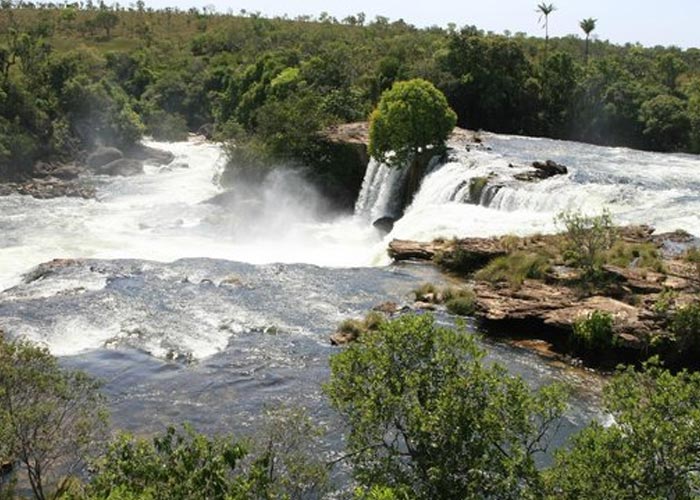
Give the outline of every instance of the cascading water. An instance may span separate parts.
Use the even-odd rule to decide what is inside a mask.
[[[12,336],[25,336],[45,344],[67,364],[83,368],[107,381],[106,388],[116,423],[144,433],[162,425],[187,420],[214,432],[236,430],[255,422],[264,406],[281,402],[306,405],[319,420],[332,420],[318,383],[328,378],[329,332],[344,318],[361,315],[381,300],[405,301],[417,283],[442,280],[435,269],[418,266],[372,267],[387,264],[386,245],[391,238],[430,240],[437,237],[521,234],[554,230],[553,217],[564,209],[611,210],[619,222],[652,223],[661,231],[681,228],[700,235],[700,163],[695,156],[655,154],[539,139],[484,135],[492,150],[466,151],[456,144],[449,163],[431,165],[411,203],[385,240],[371,224],[376,218],[401,214],[406,171],[370,162],[354,215],[330,216],[322,197],[293,172],[275,171],[260,185],[237,184],[225,196],[212,181],[224,163],[219,146],[203,143],[149,144],[173,152],[177,158],[171,167],[147,167],[144,175],[128,178],[99,178],[97,200],[61,199],[40,200],[16,195],[0,197],[0,291],[0,326]],[[543,364],[539,358],[501,345],[488,345],[489,355],[535,384],[580,375]],[[569,167],[569,174],[533,183],[511,181],[534,160],[552,159]],[[579,390],[569,412],[572,427],[590,418],[594,400]],[[94,260],[65,261],[21,279],[33,266],[55,258],[89,258]],[[575,385],[585,390],[592,379],[587,375]]]
[[[383,217],[397,218],[400,214],[402,209],[401,202],[402,191],[407,173],[407,168],[391,167],[372,158],[369,163],[355,207],[355,215],[371,222]]]
[[[420,240],[454,236],[492,236],[506,234],[526,234],[556,231],[555,218],[562,211],[579,210],[593,215],[605,209],[609,210],[618,224],[650,224],[660,232],[682,229],[700,236],[700,158],[692,155],[651,153],[619,148],[608,148],[562,141],[486,134],[484,138],[492,150],[454,150],[452,160],[426,175],[412,203],[389,237]],[[515,181],[514,174],[525,172],[533,161],[540,161],[550,159],[568,166],[569,173],[537,182]]]

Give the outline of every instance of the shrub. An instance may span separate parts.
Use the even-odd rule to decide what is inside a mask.
[[[612,416],[611,426],[593,422],[572,438],[570,447],[557,452],[555,466],[547,472],[550,498],[569,500],[582,499],[696,499],[698,486],[697,465],[700,461],[700,450],[697,445],[697,430],[700,425],[700,374],[683,371],[675,375],[659,366],[658,358],[644,364],[642,370],[638,371],[631,367],[621,369],[604,389],[603,410]]]
[[[597,275],[604,260],[605,253],[614,245],[617,235],[617,231],[613,225],[609,212],[605,211],[600,216],[587,216],[577,212],[564,212],[557,217],[557,221],[565,226],[563,245],[564,258],[574,265],[582,269],[586,277],[593,278]]]
[[[151,135],[155,140],[173,142],[186,140],[188,135],[187,122],[183,116],[175,113],[171,113],[161,110],[156,110],[149,115],[146,121],[147,133]]]
[[[626,268],[632,265],[637,268],[649,269],[658,272],[664,272],[663,263],[657,247],[652,243],[630,243],[623,241],[617,241],[608,252],[605,259],[607,263],[620,267]]]
[[[697,278],[700,279],[700,248],[694,247],[687,251],[685,255],[685,259],[689,262],[695,264]]]
[[[574,322],[573,327],[573,334],[574,342],[577,347],[586,351],[598,352],[616,345],[616,339],[613,332],[613,316],[607,312],[595,311],[588,315],[585,319],[580,319]]]
[[[515,252],[508,255],[495,258],[485,267],[475,274],[475,279],[486,281],[493,283],[502,282],[508,282],[513,288],[517,288],[521,286],[525,279],[543,279],[551,267],[548,258],[542,254],[523,252]]]
[[[474,337],[462,330],[438,327],[430,314],[404,316],[384,324],[377,333],[331,357],[331,379],[324,389],[334,407],[346,420],[349,426],[347,457],[353,464],[353,473],[363,487],[411,492],[410,498],[529,498],[536,495],[540,487],[540,475],[533,457],[547,447],[553,429],[565,406],[561,389],[549,386],[534,394],[523,379],[512,376],[499,364],[483,363],[485,352],[479,348]],[[387,493],[369,498],[392,498],[391,494]]]
[[[450,108],[444,95],[429,82],[420,78],[396,83],[382,95],[377,108],[370,117],[369,146],[370,155],[380,161],[389,162],[394,165],[402,165],[413,155],[429,147],[442,149],[457,121],[457,116]]]
[[[693,303],[679,307],[671,316],[670,330],[674,335],[679,347],[680,351],[685,352],[700,353],[700,303]]]
[[[442,292],[442,297],[445,303],[447,310],[454,315],[465,316],[473,315],[476,309],[476,294],[470,289],[449,287]]]
[[[438,288],[434,284],[430,283],[423,283],[417,288],[413,292],[416,300],[421,301],[428,301],[432,302],[436,301],[438,293]],[[430,298],[432,300],[426,300]]]

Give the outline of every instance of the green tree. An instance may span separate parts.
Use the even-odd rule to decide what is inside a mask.
[[[596,28],[597,19],[591,18],[587,18],[580,21],[579,25],[581,29],[582,29],[586,36],[585,53],[585,63],[588,64],[589,55],[589,51],[590,35]]]
[[[415,154],[430,148],[437,150],[443,149],[448,138],[456,123],[456,114],[450,108],[444,95],[429,82],[420,79],[395,83],[390,90],[384,91],[377,107],[370,117],[370,129],[369,152],[372,157],[398,165],[402,164]]]
[[[697,468],[700,463],[700,449],[697,438],[697,430],[700,425],[700,373],[681,372],[675,375],[660,367],[657,360],[651,360],[639,371],[629,368],[622,369],[604,390],[604,409],[612,416],[612,424],[607,426],[594,422],[574,437],[571,448],[557,453],[555,466],[547,473],[552,498],[563,499],[618,500],[696,499],[700,481]]]
[[[96,27],[104,29],[106,37],[110,38],[111,34],[111,30],[117,26],[119,22],[119,16],[115,13],[106,9],[101,9],[94,18],[93,22]]]
[[[639,118],[644,127],[643,132],[652,148],[663,151],[670,151],[682,149],[688,144],[691,121],[688,114],[686,102],[679,98],[668,94],[661,94],[643,103],[640,109]]]
[[[556,221],[564,226],[563,254],[566,259],[576,266],[583,270],[585,278],[595,278],[604,262],[605,253],[613,246],[617,238],[617,231],[613,224],[609,212],[605,211],[599,216],[588,216],[578,212],[565,212],[557,216]]]
[[[24,341],[9,342],[0,338],[0,438],[0,463],[18,461],[26,473],[35,498],[40,500],[60,495],[70,483],[70,477],[81,472],[87,458],[99,444],[106,429],[106,411],[99,389],[100,384],[82,372],[62,369],[55,358],[46,350]]]
[[[502,366],[483,363],[484,351],[479,348],[474,337],[463,330],[436,326],[432,315],[407,315],[381,325],[377,331],[331,358],[331,378],[325,389],[331,403],[345,418],[349,426],[347,458],[353,462],[355,475],[363,487],[389,487],[395,491],[410,491],[412,498],[462,499],[467,498],[532,498],[540,492],[540,474],[535,465],[534,456],[547,448],[548,442],[565,406],[560,388],[552,386],[533,394],[523,379],[509,375]],[[392,498],[388,494],[378,498]]]
[[[543,22],[544,27],[545,31],[545,55],[544,59],[547,60],[548,56],[548,51],[549,37],[548,33],[549,19],[549,15],[553,13],[556,9],[555,5],[551,3],[549,4],[542,2],[538,4],[536,12],[540,12],[540,21]]]

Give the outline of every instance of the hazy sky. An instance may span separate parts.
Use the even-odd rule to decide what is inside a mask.
[[[380,14],[394,20],[401,18],[417,26],[439,25],[443,27],[452,22],[458,25],[473,24],[483,29],[501,33],[505,30],[526,32],[530,34],[543,34],[535,9],[539,0],[306,0],[238,0],[234,1],[218,0],[146,0],[147,5],[154,7],[184,7],[214,5],[219,12],[247,10],[268,15],[281,15],[318,14],[324,11],[340,19],[348,15],[364,11],[369,20]],[[700,0],[552,0],[558,10],[551,15],[550,32],[555,36],[579,33],[578,21],[587,17],[597,18],[599,22],[596,34],[602,39],[608,39],[617,43],[640,42],[645,45],[677,45],[683,47],[700,47]]]

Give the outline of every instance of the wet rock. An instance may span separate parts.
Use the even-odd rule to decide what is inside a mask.
[[[373,311],[381,312],[385,314],[390,315],[394,314],[400,311],[400,306],[396,302],[388,301],[377,305],[372,308]]]
[[[515,179],[526,182],[533,182],[550,178],[559,175],[566,175],[568,172],[568,168],[551,160],[547,160],[546,162],[540,162],[536,161],[532,163],[532,167],[534,170],[514,175]],[[513,167],[513,164],[508,166]]]
[[[109,163],[96,169],[95,173],[103,175],[116,176],[131,176],[138,175],[143,173],[143,163],[139,160],[123,158]]]
[[[6,196],[16,194],[31,196],[38,199],[48,199],[60,197],[76,197],[88,199],[95,197],[95,189],[93,185],[72,181],[67,181],[49,177],[45,179],[35,179],[20,183],[10,183],[0,184],[0,196]]]
[[[53,169],[50,173],[51,176],[62,180],[71,180],[75,179],[80,175],[82,171],[78,166],[74,165],[62,165]]]
[[[87,156],[86,163],[89,168],[98,168],[120,159],[124,157],[124,154],[118,148],[100,146]]]
[[[393,229],[395,223],[395,219],[391,217],[381,217],[373,222],[373,226],[385,234],[389,234]]]
[[[125,156],[131,159],[143,161],[141,162],[157,165],[167,165],[173,162],[175,155],[170,152],[147,146],[141,144],[137,144],[127,150]]]
[[[37,281],[53,274],[63,269],[79,265],[81,261],[74,259],[54,259],[50,261],[39,265],[23,275],[23,283],[28,284]]]
[[[197,129],[196,134],[204,137],[208,140],[211,140],[213,138],[214,130],[214,125],[210,123],[206,123]]]
[[[478,269],[494,258],[506,254],[499,240],[491,238],[465,238],[454,240],[444,241],[438,240],[427,243],[402,240],[394,240],[389,244],[388,253],[390,257],[396,261],[415,260],[432,260],[436,258],[442,267],[461,272],[470,272]]]

